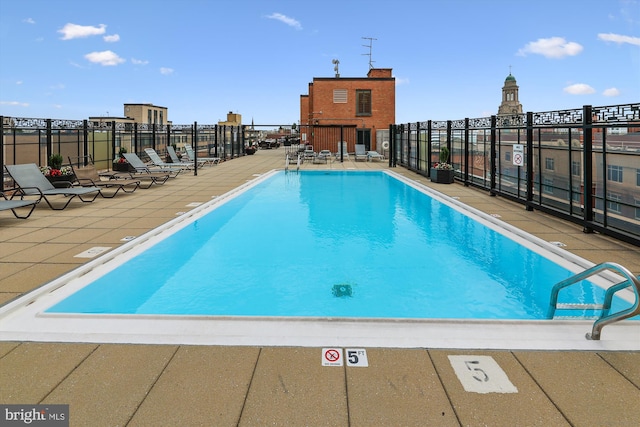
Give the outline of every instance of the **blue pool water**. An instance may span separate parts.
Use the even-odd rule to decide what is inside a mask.
[[[298,316],[387,318],[541,319],[545,317],[551,286],[573,273],[471,218],[382,172],[305,171],[298,174],[280,172],[231,200],[103,276],[47,310],[56,313],[90,313],[255,316]],[[600,288],[584,285],[561,293],[561,301],[584,302],[602,301]]]

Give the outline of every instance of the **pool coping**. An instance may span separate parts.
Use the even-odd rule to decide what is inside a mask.
[[[251,188],[280,170],[273,169],[127,243],[0,307],[0,340],[71,342],[173,344],[296,346],[316,346],[339,345],[412,348],[416,347],[551,350],[640,350],[640,342],[637,338],[638,326],[634,322],[607,326],[600,341],[585,340],[584,333],[591,332],[592,320],[545,320],[527,321],[517,320],[309,318],[193,316],[87,315],[50,314],[41,312],[53,304],[52,299],[62,299],[76,290],[69,286],[65,289],[67,282],[78,277],[104,273],[104,268],[114,268],[118,265],[102,266],[118,257],[133,256],[158,240],[174,233],[212,209]],[[484,223],[509,230],[521,239],[520,243],[536,251],[543,248],[558,256],[561,264],[572,271],[579,271],[594,264],[447,196],[392,171],[382,171],[446,204],[467,212]],[[604,279],[602,286],[614,283]]]

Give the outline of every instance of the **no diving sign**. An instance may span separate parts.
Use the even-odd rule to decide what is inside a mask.
[[[322,348],[322,366],[343,366],[343,362],[342,349],[336,348]]]
[[[322,366],[343,366],[343,350],[340,348],[322,348]],[[347,366],[356,367],[368,367],[368,361],[366,349],[359,348],[355,349],[346,349],[347,361]]]
[[[514,144],[513,147],[513,155],[512,157],[513,165],[518,166],[522,166],[524,163],[524,146],[521,144]]]

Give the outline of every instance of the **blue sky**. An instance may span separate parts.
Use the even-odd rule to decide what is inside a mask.
[[[212,124],[225,119],[228,111],[242,114],[243,122],[261,124],[291,124],[299,119],[299,100],[314,77],[333,77],[333,59],[339,59],[339,71],[342,77],[365,77],[369,69],[368,44],[371,36],[373,66],[392,69],[396,82],[396,122],[404,122],[484,117],[496,113],[501,100],[501,89],[510,71],[516,78],[524,111],[543,111],[640,102],[640,0],[429,0],[270,1],[266,0],[140,0],[101,2],[71,0],[0,0],[0,116],[82,119],[92,116],[124,116],[123,103],[151,103],[169,108],[167,117],[175,124]]]

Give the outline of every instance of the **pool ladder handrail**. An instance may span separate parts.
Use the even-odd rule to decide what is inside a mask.
[[[290,154],[289,156],[288,152],[285,157],[285,171],[288,171],[289,169]],[[297,156],[296,172],[299,172],[301,161],[301,157],[299,153]]]
[[[600,317],[593,324],[592,332],[586,334],[586,338],[592,340],[599,340],[602,328],[607,325],[640,314],[640,281],[626,268],[619,264],[611,262],[603,262],[558,283],[552,288],[547,318],[551,319],[554,317],[556,309],[602,309]],[[614,271],[624,276],[627,280],[623,281],[608,288],[605,292],[605,297],[602,305],[594,304],[558,304],[558,295],[561,289],[570,286],[604,270],[609,270]],[[628,287],[631,287],[635,295],[635,303],[629,308],[613,314],[609,314],[614,294],[619,291]]]

